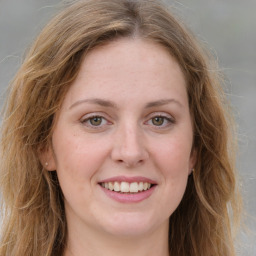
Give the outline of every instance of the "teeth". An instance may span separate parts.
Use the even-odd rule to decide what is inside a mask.
[[[150,189],[151,185],[150,183],[146,182],[134,182],[130,183],[126,182],[121,182],[114,181],[116,182],[110,182],[102,183],[101,186],[109,190],[117,192],[128,193],[136,193]]]
[[[114,182],[114,191],[119,192],[120,190],[120,184],[118,182]]]
[[[136,182],[134,182],[130,184],[130,192],[132,192],[137,193],[138,191],[138,183]]]
[[[114,184],[111,182],[108,183],[108,189],[112,191],[114,190]],[[105,188],[107,188],[107,186],[105,185]],[[106,183],[105,183],[106,184]]]
[[[121,192],[130,192],[130,190],[129,183],[127,182],[121,182],[121,187],[120,188]]]
[[[143,191],[143,182],[139,182],[139,186],[138,189],[139,191]]]

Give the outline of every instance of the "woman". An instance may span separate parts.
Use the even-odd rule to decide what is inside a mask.
[[[211,72],[208,61],[192,37],[170,13],[163,4],[155,1],[107,0],[76,1],[67,7],[48,24],[35,42],[12,84],[9,98],[6,105],[2,131],[1,189],[3,200],[3,213],[4,223],[2,229],[0,255],[36,255],[135,255],[196,255],[235,255],[231,227],[238,216],[240,204],[234,169],[234,149],[224,95],[216,75]]]

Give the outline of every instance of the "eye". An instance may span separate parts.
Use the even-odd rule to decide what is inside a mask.
[[[99,116],[94,116],[96,117],[89,118],[88,120],[90,124],[90,125],[97,126],[101,125],[103,120],[103,118]]]
[[[84,116],[81,121],[82,124],[90,128],[91,128],[95,129],[104,127],[104,126],[109,124],[111,123],[107,121],[107,119],[102,116],[98,115],[91,115],[89,116]]]
[[[161,116],[158,116],[151,119],[152,120],[152,124],[157,125],[155,126],[160,126],[164,124],[165,118]]]
[[[161,129],[167,128],[171,126],[173,123],[174,125],[174,119],[172,117],[164,115],[160,114],[162,115],[158,114],[160,115],[155,115],[149,119],[146,123],[148,125],[150,125],[156,128]]]

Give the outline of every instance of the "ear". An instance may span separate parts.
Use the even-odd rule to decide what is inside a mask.
[[[189,174],[188,172],[189,176],[192,172],[196,163],[197,159],[197,151],[194,147],[191,152],[189,163]]]
[[[56,162],[53,150],[51,146],[47,146],[46,148],[42,149],[39,150],[38,155],[41,163],[46,170],[51,171],[55,171],[56,169]]]

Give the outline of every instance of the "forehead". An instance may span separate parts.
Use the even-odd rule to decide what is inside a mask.
[[[178,94],[183,98],[186,93],[186,84],[184,75],[179,65],[166,48],[154,42],[140,39],[128,38],[122,38],[98,47],[90,51],[84,58],[77,77],[70,89],[69,93],[74,98],[85,97],[89,95],[96,98],[100,95],[108,97],[115,95],[120,95],[124,93],[131,94],[135,97],[137,95],[149,96],[154,99],[160,93],[164,94],[170,92]]]
[[[81,68],[83,72],[95,69],[100,65],[103,70],[110,69],[131,68],[132,65],[136,71],[143,70],[143,66],[148,69],[150,68],[156,71],[157,66],[162,69],[166,66],[167,68],[172,67],[170,68],[180,69],[179,65],[172,55],[168,49],[160,44],[148,39],[132,38],[120,38],[97,47],[90,51],[86,55],[83,62]],[[120,61],[124,64],[120,67]]]

